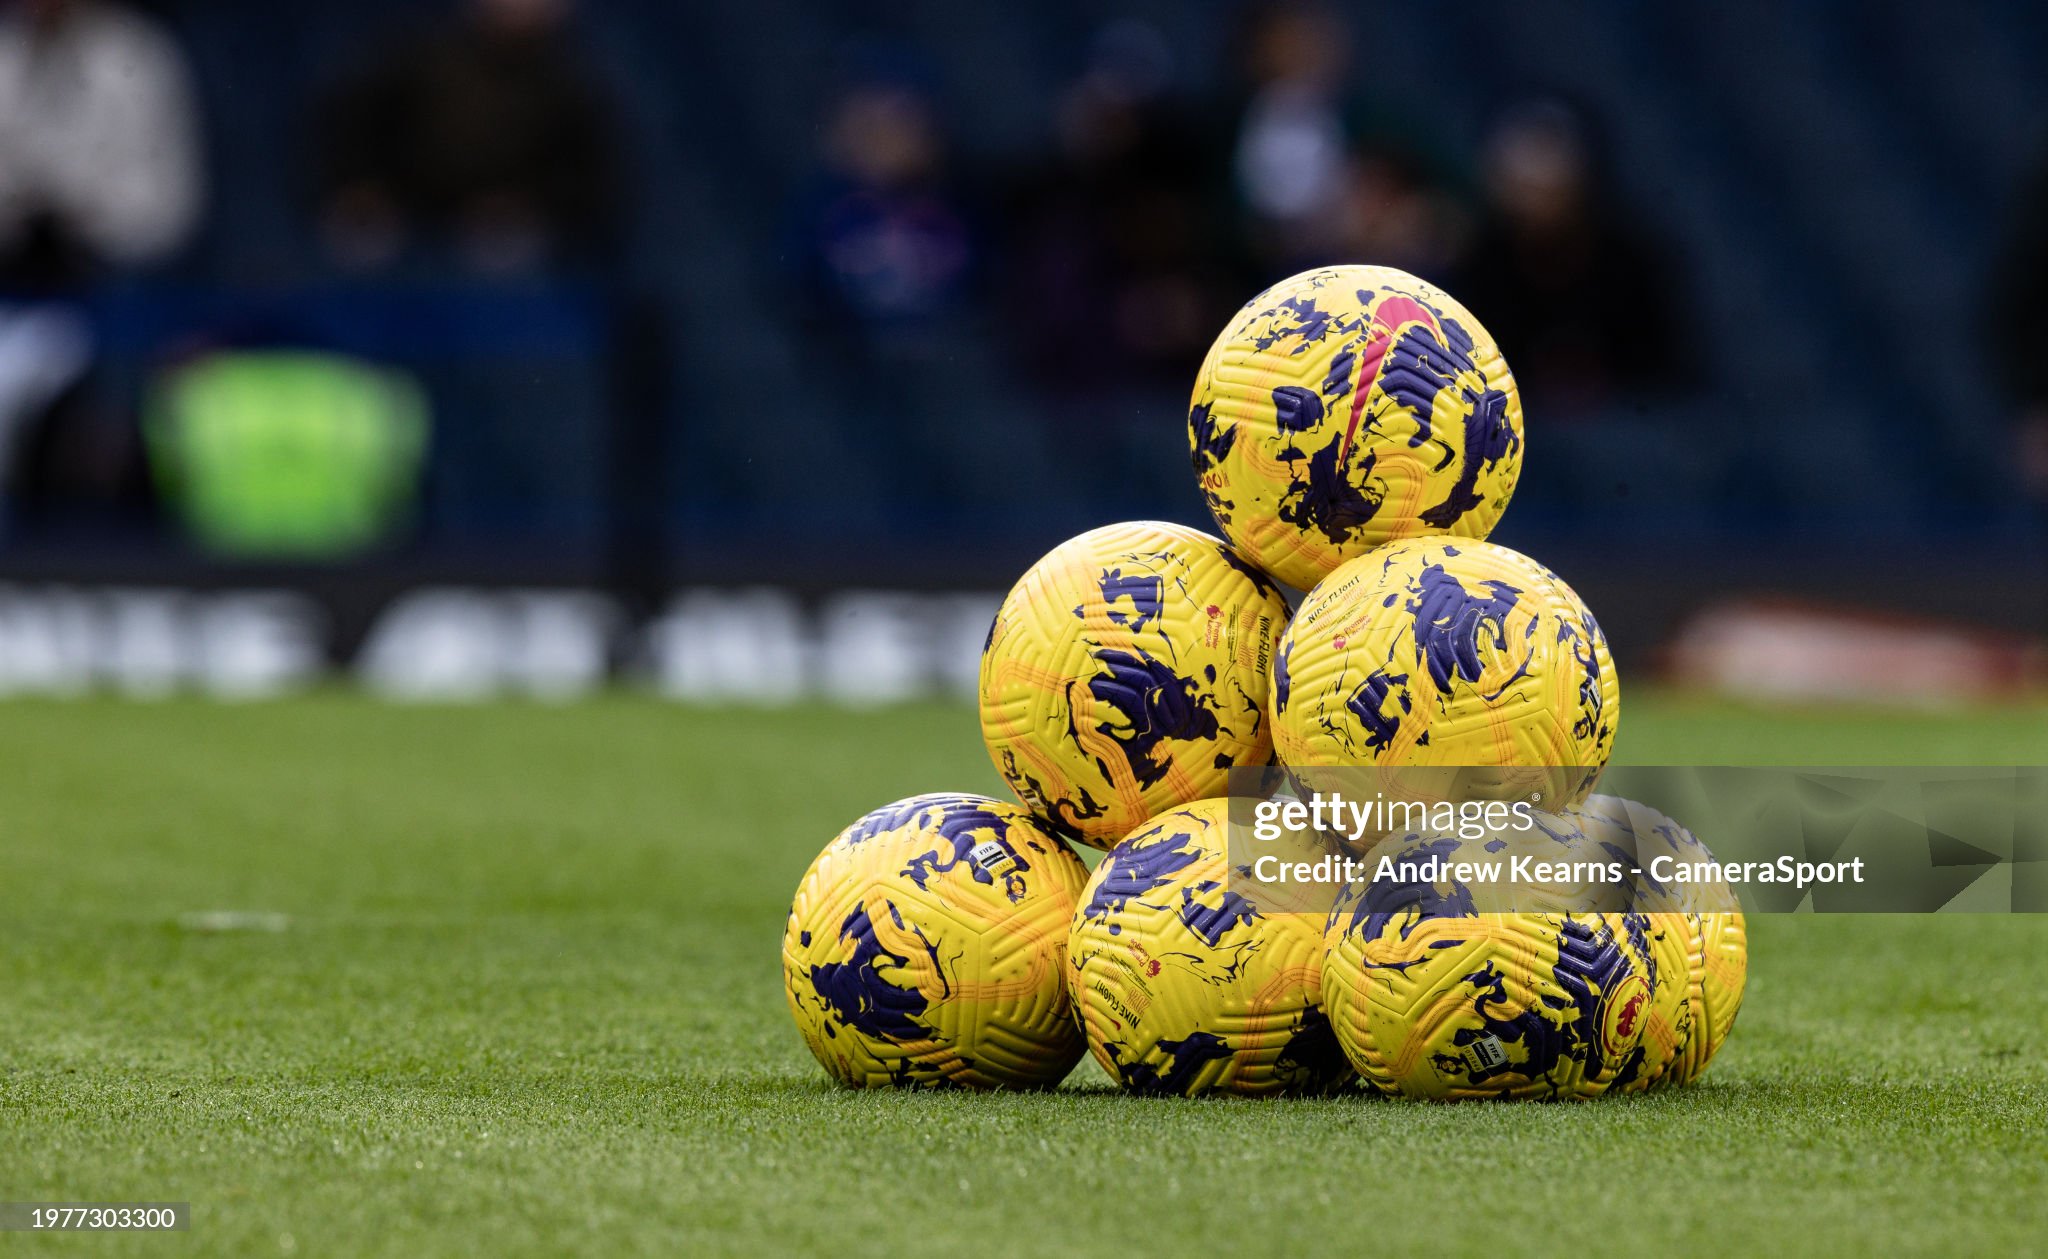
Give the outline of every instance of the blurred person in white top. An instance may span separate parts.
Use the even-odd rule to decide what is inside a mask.
[[[106,267],[122,269],[158,262],[186,241],[199,219],[203,192],[196,105],[185,59],[170,35],[143,16],[98,0],[0,0],[0,287],[62,290]]]
[[[120,427],[94,422],[82,394],[94,353],[91,325],[77,303],[100,277],[143,268],[168,258],[191,237],[201,214],[204,186],[196,100],[183,54],[170,35],[150,19],[101,0],[0,0],[0,508],[22,480],[47,481],[54,463],[57,480],[96,484],[122,465]],[[30,448],[53,451],[52,459],[30,458],[28,472],[12,475],[17,455]],[[2,533],[12,511],[0,511]]]

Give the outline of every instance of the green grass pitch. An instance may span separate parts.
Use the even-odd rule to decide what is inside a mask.
[[[1750,994],[1730,1044],[1697,1088],[1580,1106],[1134,1100],[1119,1095],[1086,1063],[1059,1094],[1038,1096],[848,1094],[830,1086],[803,1049],[783,1005],[776,956],[788,894],[816,849],[866,808],[921,790],[997,788],[966,708],[708,713],[622,697],[568,707],[390,708],[327,694],[264,705],[0,704],[0,1200],[190,1200],[191,1233],[61,1239],[0,1235],[0,1254],[681,1254],[974,1255],[1610,1252],[1638,1243],[1669,1253],[2028,1253],[2048,1221],[2048,918],[1753,918]],[[1619,755],[1643,763],[2038,763],[2048,758],[2048,713],[1771,715],[1631,694]]]

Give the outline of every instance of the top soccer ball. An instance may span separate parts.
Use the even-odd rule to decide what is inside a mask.
[[[992,626],[981,665],[979,712],[984,739],[994,764],[1028,807],[1063,833],[1104,849],[1159,812],[1225,791],[1230,767],[1268,764],[1272,742],[1265,713],[1272,648],[1288,617],[1287,603],[1274,584],[1212,535],[1170,524],[1139,522],[1101,527],[1065,542],[1032,567],[1005,599]]]
[[[1196,381],[1188,420],[1193,463],[1211,510],[1226,536],[1269,573],[1306,590],[1344,561],[1386,541],[1433,533],[1483,540],[1503,513],[1518,479],[1523,449],[1521,405],[1515,383],[1493,340],[1470,313],[1434,285],[1389,267],[1347,266],[1308,271],[1273,286],[1248,303],[1214,343]]]

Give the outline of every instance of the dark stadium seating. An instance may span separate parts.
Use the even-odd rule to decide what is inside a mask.
[[[1621,424],[1614,442],[1574,438],[1591,482],[1630,477],[1629,496],[1593,504],[1602,529],[1627,525],[1631,503],[1657,498],[1664,528],[1738,532],[1762,517],[1858,534],[1990,529],[2017,517],[2003,483],[2002,417],[1977,322],[1986,267],[2015,188],[2048,139],[2048,11],[2022,2],[1933,6],[1905,1],[1673,6],[1582,0],[1537,8],[1494,2],[1362,11],[1356,22],[1358,93],[1426,126],[1444,151],[1469,154],[1495,107],[1526,90],[1561,91],[1586,104],[1608,132],[1623,196],[1684,258],[1708,384],[1697,400]],[[934,531],[1014,555],[1110,514],[1201,519],[1182,464],[1181,399],[1168,392],[1109,400],[1079,421],[1019,387],[989,311],[972,312],[888,381],[827,351],[796,311],[785,216],[819,145],[819,115],[863,38],[914,48],[965,158],[978,170],[1004,170],[1046,143],[1050,102],[1092,29],[1117,14],[1152,22],[1175,52],[1178,85],[1192,97],[1226,81],[1234,7],[1205,3],[861,4],[800,0],[713,4],[608,0],[584,5],[576,23],[619,108],[633,191],[629,233],[614,289],[650,310],[664,387],[615,389],[616,354],[594,341],[563,341],[542,356],[577,363],[546,390],[520,389],[517,377],[443,390],[437,410],[458,431],[505,428],[535,460],[593,439],[537,435],[637,407],[655,408],[668,521],[682,555],[744,568],[748,544],[814,546],[841,557],[912,556]],[[327,284],[309,229],[308,105],[314,93],[420,11],[398,0],[327,6],[224,1],[158,6],[188,44],[204,94],[216,195],[204,240],[166,283],[239,295]],[[475,543],[475,531],[559,538],[564,519],[590,523],[601,503],[550,515],[550,495],[606,495],[603,483],[553,484],[541,466],[530,520],[492,495],[430,511],[427,543]],[[1533,496],[1510,528],[1582,527]],[[1544,459],[1545,399],[1528,397],[1532,470]],[[1100,436],[1085,472],[1073,467],[1075,426]],[[463,483],[473,469],[442,468],[440,484]]]

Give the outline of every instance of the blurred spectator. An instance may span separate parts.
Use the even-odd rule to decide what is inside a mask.
[[[1339,11],[1315,0],[1281,0],[1250,10],[1242,43],[1247,94],[1238,113],[1233,150],[1233,182],[1248,249],[1263,283],[1303,267],[1327,263],[1335,256],[1348,182],[1350,144],[1361,128],[1347,115],[1344,91],[1352,34]]]
[[[1196,122],[1167,95],[1171,55],[1156,30],[1125,21],[1098,33],[1085,72],[1063,92],[1056,107],[1056,151],[1005,200],[1011,208],[1004,254],[1004,308],[1013,320],[1015,345],[1035,380],[1064,393],[1162,385],[1182,391],[1217,330],[1240,299],[1220,258],[1222,232],[1214,196],[1216,166]]]
[[[986,334],[979,204],[959,170],[932,98],[923,89],[922,56],[912,47],[860,41],[841,51],[856,64],[848,87],[836,96],[826,115],[820,169],[794,205],[790,258],[800,269],[806,325],[804,389],[818,407],[840,410],[861,438],[846,463],[871,459],[876,475],[894,484],[875,501],[908,515],[928,511],[934,501],[968,501],[992,467],[1027,478],[1045,468],[1036,428],[1007,384],[996,339]]]
[[[1613,406],[1638,404],[1687,385],[1688,368],[1674,268],[1664,248],[1639,226],[1607,187],[1590,130],[1581,115],[1556,101],[1534,101],[1505,113],[1484,143],[1481,158],[1486,203],[1482,226],[1454,290],[1497,339],[1523,391],[1548,417],[1582,418]]]
[[[903,82],[883,80],[860,83],[839,97],[827,120],[821,176],[799,201],[797,252],[816,310],[849,332],[917,335],[958,310],[973,277],[976,256],[969,211],[931,104],[921,92]]]
[[[1451,194],[1418,155],[1385,142],[1361,145],[1351,156],[1344,174],[1344,195],[1334,225],[1335,243],[1334,260],[1394,267],[1442,283],[1468,243],[1472,218],[1461,199]]]
[[[138,492],[141,464],[130,427],[97,414],[86,385],[95,353],[90,325],[74,303],[101,276],[162,261],[189,238],[200,216],[203,188],[198,115],[184,57],[169,35],[140,15],[97,0],[18,0],[0,11],[0,501],[9,516],[121,501]]]
[[[388,50],[368,71],[337,89],[323,105],[320,143],[322,240],[339,263],[376,268],[412,256],[430,260],[448,253],[467,270],[501,275],[601,262],[618,229],[619,192],[614,164],[614,123],[599,86],[574,47],[567,27],[573,0],[470,0],[461,17],[445,29]]]
[[[188,238],[199,217],[202,189],[196,106],[185,63],[172,38],[144,17],[96,0],[18,0],[0,15],[0,290],[67,291],[106,266],[139,266],[160,260]]]
[[[2036,502],[2048,507],[2048,356],[2041,347],[2048,346],[2048,163],[2043,163],[2024,197],[1995,274],[1989,312],[1989,337],[1994,371],[1999,374],[2015,409],[2018,469],[2025,490]]]

